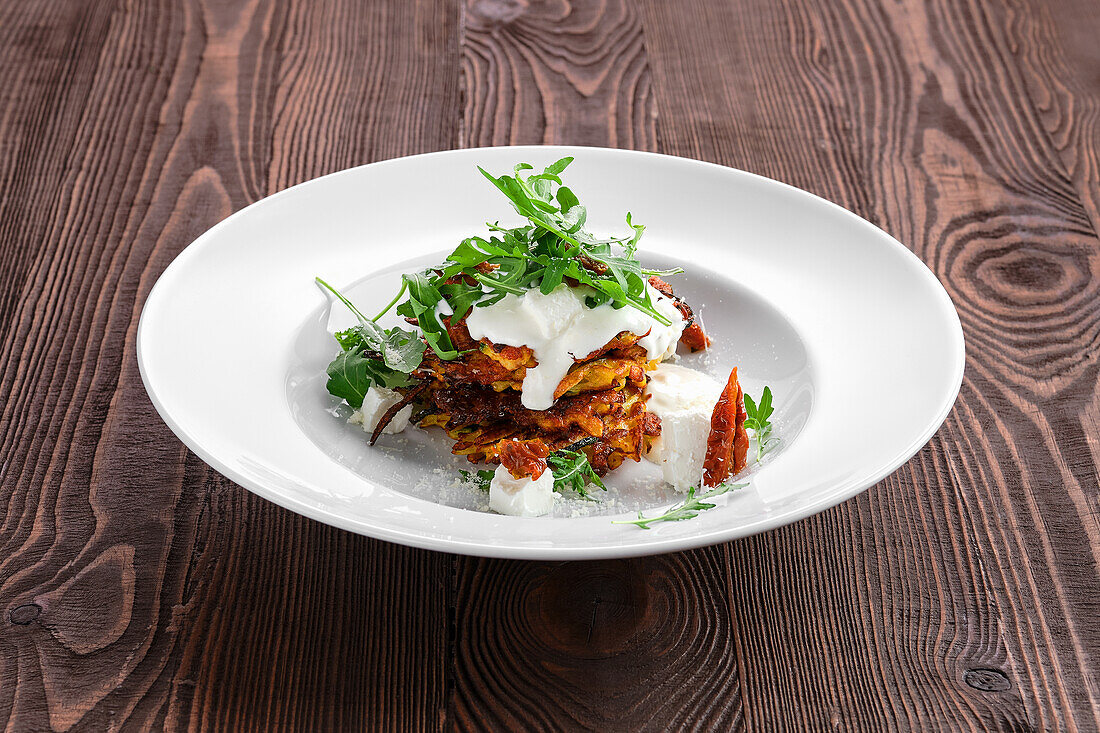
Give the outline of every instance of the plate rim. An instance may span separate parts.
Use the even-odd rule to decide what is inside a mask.
[[[143,302],[135,342],[139,373],[145,390],[161,419],[184,445],[217,472],[265,500],[310,519],[354,533],[417,548],[471,556],[536,560],[612,559],[653,555],[696,549],[740,539],[801,521],[854,498],[894,473],[920,451],[942,427],[958,399],[965,372],[965,338],[957,308],[943,284],[923,260],[891,234],[843,206],[796,186],[745,170],[685,156],[598,146],[570,145],[505,145],[442,150],[389,158],[335,171],[290,186],[249,204],[211,226],[183,248],[162,271]],[[264,483],[242,472],[216,456],[173,418],[151,384],[144,348],[149,303],[155,303],[169,276],[203,249],[230,221],[293,192],[332,178],[350,175],[362,169],[388,167],[410,159],[474,155],[480,151],[544,152],[557,151],[567,154],[577,151],[597,151],[614,155],[671,160],[677,164],[731,172],[766,186],[776,186],[786,192],[806,196],[887,242],[930,284],[935,295],[943,300],[950,317],[946,336],[956,363],[949,388],[937,413],[920,434],[868,478],[840,481],[831,491],[790,509],[730,528],[690,535],[663,538],[645,533],[645,542],[591,547],[537,547],[503,544],[483,544],[458,538],[439,539],[377,523],[365,526],[362,520],[349,519],[332,510],[310,504],[303,499],[269,489]]]

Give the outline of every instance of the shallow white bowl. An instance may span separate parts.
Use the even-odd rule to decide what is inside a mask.
[[[143,310],[137,339],[141,376],[158,412],[185,444],[218,471],[266,499],[322,522],[389,541],[464,554],[537,559],[609,558],[674,551],[725,541],[787,524],[842,502],[887,476],[921,448],[944,420],[960,387],[965,352],[958,315],[936,277],[907,249],[865,220],[813,195],[752,174],[693,160],[620,150],[564,147],[510,147],[452,151],[380,162],[315,179],[257,202],[215,226],[183,251],[158,280]],[[689,521],[661,524],[650,530],[611,524],[612,515],[517,519],[463,508],[463,498],[442,487],[463,463],[447,455],[441,440],[416,430],[369,449],[363,434],[344,425],[335,401],[325,393],[323,369],[336,350],[328,333],[345,320],[312,282],[315,274],[346,290],[366,313],[383,306],[394,293],[401,272],[439,259],[465,236],[483,232],[485,220],[516,221],[507,201],[476,172],[477,164],[497,174],[524,160],[539,168],[567,154],[576,158],[565,179],[589,209],[589,230],[620,233],[627,210],[648,227],[639,254],[654,265],[681,264],[689,274],[669,280],[698,308],[717,343],[711,354],[684,360],[723,378],[735,364],[750,395],[769,383],[775,394],[779,447],[748,475],[749,487],[717,499],[719,506]],[[635,502],[660,508],[674,500],[667,490],[651,487],[638,466],[632,488],[612,511]]]

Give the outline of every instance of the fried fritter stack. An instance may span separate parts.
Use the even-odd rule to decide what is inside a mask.
[[[624,331],[603,347],[577,361],[556,389],[554,406],[546,410],[531,410],[521,406],[521,387],[527,369],[538,365],[532,350],[526,347],[514,347],[472,340],[464,321],[447,321],[448,331],[456,349],[469,352],[452,361],[440,360],[429,350],[416,375],[429,383],[417,398],[419,409],[414,415],[422,427],[437,425],[456,441],[453,452],[475,462],[498,463],[501,441],[515,438],[525,440],[541,439],[552,451],[580,443],[597,473],[603,474],[618,467],[624,459],[640,460],[644,436],[660,434],[660,420],[646,411],[642,395],[646,384],[647,351],[636,343],[640,337]]]

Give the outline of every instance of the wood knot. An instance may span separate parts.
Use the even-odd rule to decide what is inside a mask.
[[[52,591],[35,598],[36,603],[46,610],[40,621],[56,639],[77,654],[88,654],[106,647],[120,638],[130,622],[135,594],[134,548],[129,545],[115,545],[93,559],[73,577]]]
[[[965,683],[971,688],[986,692],[1002,692],[1011,689],[1011,682],[1006,674],[1000,670],[987,668],[976,668],[967,670],[963,677]]]
[[[1047,382],[1055,376],[1064,384],[1075,378],[1088,363],[1081,356],[1080,344],[1087,339],[1095,319],[1092,312],[1100,290],[1100,280],[1093,275],[1100,264],[1100,254],[1073,232],[1057,232],[1044,228],[1022,229],[1029,217],[1023,216],[1019,227],[999,219],[983,222],[955,239],[949,249],[936,256],[947,264],[946,278],[957,287],[952,294],[975,342],[992,346],[999,360],[1013,364],[1012,379],[1035,379],[1034,388],[1047,392],[1056,388]]]
[[[1074,307],[1074,302],[1083,298],[1096,287],[1091,274],[1096,264],[1094,254],[1078,242],[1015,238],[1007,239],[984,236],[972,238],[951,257],[951,276],[957,283],[970,285],[960,292],[971,300],[974,305],[989,315],[1011,324],[1021,317],[1051,319],[1056,307],[1059,317],[1063,309]]]
[[[9,611],[9,622],[16,625],[28,625],[37,619],[42,609],[37,603],[23,604],[14,608]]]
[[[646,615],[647,591],[640,567],[633,561],[611,562],[572,562],[561,565],[548,574],[532,595],[537,615],[546,634],[544,641],[559,651],[577,658],[604,658],[620,654],[637,635]]]
[[[1022,256],[1014,259],[1006,259],[999,263],[996,269],[1002,280],[1011,287],[1039,291],[1054,290],[1065,275],[1065,269],[1059,262],[1048,259],[1032,256]]]
[[[1061,248],[1023,245],[1009,249],[982,253],[975,260],[975,276],[985,295],[1011,306],[1041,306],[1065,302],[1076,292],[1087,286],[1090,265],[1078,255]]]

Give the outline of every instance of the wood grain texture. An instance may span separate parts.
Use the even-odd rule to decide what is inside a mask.
[[[1093,632],[1096,600],[1096,473],[1084,437],[1095,432],[1095,325],[1100,312],[1096,291],[1097,235],[1039,120],[1038,104],[1022,104],[1021,30],[1034,32],[1041,19],[998,4],[845,3],[784,5],[742,2],[723,10],[698,2],[686,16],[706,19],[690,29],[673,23],[666,5],[647,3],[646,38],[658,92],[659,138],[676,150],[767,173],[822,193],[885,227],[913,248],[944,282],[960,310],[968,343],[967,375],[960,403],[937,438],[904,469],[865,496],[794,528],[731,546],[735,578],[760,578],[760,568],[747,573],[739,554],[756,544],[758,556],[773,558],[776,588],[790,593],[789,636],[752,624],[767,615],[748,583],[733,607],[745,611],[738,628],[776,645],[771,653],[746,656],[746,709],[761,714],[755,722],[824,726],[837,722],[892,727],[1092,729],[1096,724]],[[885,610],[853,617],[861,641],[813,691],[821,704],[805,706],[793,718],[781,689],[793,663],[804,681],[836,662],[835,647],[849,636],[832,604],[796,605],[838,586],[855,590],[858,606]],[[814,634],[823,638],[817,652],[792,658],[783,650]],[[975,676],[988,669],[1004,674],[1003,690],[985,691]],[[704,74],[713,67],[748,77],[721,88]],[[687,38],[702,48],[721,47],[729,56],[691,55]],[[819,554],[843,561],[815,568],[801,559]],[[694,84],[691,95],[661,94],[680,85]],[[659,36],[679,45],[667,60]],[[1075,475],[1065,469],[1074,459],[1090,473]],[[723,47],[714,28],[733,38]]]
[[[552,563],[459,559],[456,579],[455,688],[449,712],[449,727],[459,730],[604,730],[675,729],[692,721],[719,729],[741,728],[743,714],[738,673],[738,653],[724,577],[725,555],[721,550],[707,550],[626,561]]]
[[[0,726],[16,730],[335,729],[1091,731],[1100,729],[1100,366],[1100,140],[1099,13],[1089,0],[838,0],[680,0],[320,0],[0,2],[0,457]],[[752,170],[819,193],[880,225],[916,252],[946,285],[964,321],[969,361],[960,400],[937,436],[906,465],[866,494],[817,517],[755,538],[693,552],[615,562],[535,563],[459,558],[398,547],[327,528],[270,505],[216,474],[174,440],[145,397],[133,354],[138,313],[155,279],[184,245],[215,222],[264,195],[317,175],[372,160],[451,147],[534,142],[606,145],[687,155]]]
[[[248,0],[235,3],[3,3],[0,60],[8,77],[0,126],[4,213],[0,239],[4,326],[0,359],[0,611],[0,719],[17,729],[348,727],[389,720],[409,728],[437,728],[445,691],[447,558],[345,535],[262,502],[212,472],[174,440],[151,406],[138,377],[133,343],[140,306],[157,276],[180,249],[213,223],[262,195],[305,178],[386,156],[455,146],[458,132],[457,9],[446,3],[266,3]]]
[[[652,92],[638,12],[631,0],[535,0],[466,0],[462,38],[462,73],[465,104],[463,146],[473,146],[562,143],[648,149],[654,146],[654,115]]]

